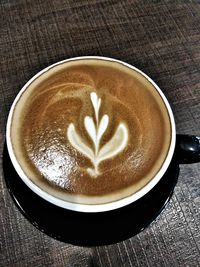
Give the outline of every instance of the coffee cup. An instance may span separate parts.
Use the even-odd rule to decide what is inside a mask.
[[[73,58],[61,61],[50,66],[41,71],[25,84],[15,99],[9,113],[7,124],[6,138],[9,155],[13,165],[19,176],[32,191],[50,203],[66,209],[83,212],[100,212],[113,210],[130,204],[146,195],[160,181],[167,170],[174,156],[190,154],[198,158],[199,152],[199,138],[180,136],[176,139],[175,123],[173,113],[165,96],[156,83],[144,73],[132,65],[115,59],[103,57],[88,56]],[[178,148],[174,148],[178,143]]]

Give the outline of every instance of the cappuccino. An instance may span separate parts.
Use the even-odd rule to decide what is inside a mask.
[[[103,204],[122,199],[135,193],[144,187],[153,179],[163,166],[170,148],[172,135],[172,125],[167,107],[161,96],[149,79],[136,70],[116,61],[91,58],[82,58],[74,60],[65,61],[50,68],[40,74],[28,84],[16,103],[11,120],[10,135],[14,154],[23,172],[36,187],[54,197],[68,202],[84,204]]]

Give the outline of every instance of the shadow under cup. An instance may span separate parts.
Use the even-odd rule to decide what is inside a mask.
[[[166,98],[160,89],[146,74],[134,67],[121,61],[113,59],[101,57],[78,57],[58,62],[43,70],[33,77],[22,89],[17,96],[11,108],[8,119],[7,126],[7,133],[6,137],[8,150],[10,158],[15,169],[22,181],[35,193],[47,201],[55,205],[68,210],[91,213],[102,212],[114,210],[125,206],[136,201],[146,195],[150,190],[154,188],[166,172],[174,154],[176,135],[174,118],[169,104]],[[64,66],[69,66],[77,72],[78,65],[83,64],[84,62],[84,68],[91,72],[89,64],[94,64],[97,66],[97,72],[101,73],[98,69],[105,65],[125,72],[127,71],[126,75],[130,75],[132,73],[143,80],[151,86],[151,90],[153,89],[160,99],[159,101],[165,106],[165,116],[168,116],[170,127],[170,132],[166,133],[169,137],[170,141],[168,147],[164,156],[164,160],[156,172],[146,184],[141,186],[131,194],[131,189],[125,193],[121,190],[115,195],[118,196],[106,201],[104,198],[92,197],[90,202],[78,196],[66,199],[54,195],[50,193],[29,178],[17,153],[19,146],[15,145],[20,135],[18,134],[21,117],[23,113],[23,107],[29,103],[28,100],[30,88],[34,88],[33,84],[44,86],[40,79],[44,77],[48,78],[48,75],[52,73],[59,73]],[[90,88],[84,91],[89,90],[88,100],[85,103],[90,100],[91,104],[94,108],[94,113],[93,120],[90,116],[85,116],[84,124],[86,131],[90,136],[88,143],[90,139],[97,140],[97,136],[93,138],[92,126],[97,127],[98,123],[98,107],[103,106],[104,102],[104,93],[103,89],[99,90],[99,95],[103,95],[101,99],[96,92]],[[92,158],[92,154],[91,149],[86,153],[80,145],[80,140],[75,130],[74,124],[70,123],[68,127],[67,135],[69,140],[79,152],[81,152],[89,155],[90,159]],[[116,136],[119,138],[113,144],[120,142],[122,147],[125,142],[126,130],[125,124],[120,124],[118,128],[116,128]],[[108,116],[101,114],[102,127],[99,131],[104,133],[108,124]],[[96,150],[98,145],[96,140],[94,143]],[[24,96],[27,96],[27,101],[23,100]],[[120,136],[123,136],[122,141],[120,141]],[[112,89],[108,92],[112,95]],[[47,86],[51,86],[50,81]],[[90,179],[99,179],[97,177]],[[116,155],[111,153],[113,157]],[[98,169],[95,174],[98,173]],[[90,111],[91,106],[88,110]],[[110,121],[115,121],[110,119]],[[156,136],[154,138],[156,141]]]

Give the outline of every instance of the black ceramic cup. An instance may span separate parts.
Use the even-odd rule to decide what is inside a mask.
[[[177,180],[179,172],[179,164],[186,164],[195,163],[200,161],[200,137],[187,135],[176,135],[175,125],[173,113],[165,96],[156,84],[145,74],[136,68],[126,63],[114,59],[99,57],[82,57],[80,58],[75,58],[56,63],[42,71],[32,78],[21,90],[12,105],[7,124],[7,145],[4,150],[4,169],[5,179],[10,193],[21,212],[28,218],[31,223],[42,231],[53,237],[63,241],[81,245],[95,245],[108,244],[122,240],[136,234],[143,229],[152,221],[153,221],[163,208],[170,198]],[[169,150],[164,163],[158,174],[152,179],[150,183],[140,190],[132,195],[117,202],[100,205],[79,205],[60,200],[53,197],[37,188],[24,173],[19,164],[15,156],[10,133],[11,125],[15,108],[19,101],[21,94],[26,91],[30,83],[46,72],[60,65],[69,61],[75,61],[81,59],[94,59],[118,62],[123,65],[136,71],[147,79],[154,87],[160,95],[166,106],[168,111],[171,123],[171,141]]]

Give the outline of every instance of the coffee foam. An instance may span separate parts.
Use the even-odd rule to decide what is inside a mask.
[[[138,73],[123,66],[118,63],[107,62],[99,60],[80,60],[59,65],[55,68],[48,71],[32,82],[27,91],[25,91],[18,102],[13,119],[11,134],[22,136],[18,139],[13,138],[13,144],[16,155],[24,171],[31,180],[45,191],[62,199],[74,202],[87,203],[102,203],[112,201],[126,196],[135,192],[149,182],[160,169],[165,159],[170,143],[171,128],[167,110],[159,94],[148,81]],[[121,137],[122,148],[114,155],[110,152],[118,149],[120,141],[112,143],[113,147],[106,158],[100,161],[95,169],[96,162],[94,155],[101,148],[106,146],[117,132]],[[75,144],[83,144],[90,150],[87,157]],[[97,128],[91,126],[93,120],[95,127],[97,120],[103,119],[102,125],[99,129],[99,140],[97,136]],[[80,137],[75,143],[70,137],[73,131]],[[19,122],[16,118],[23,114],[23,118]],[[99,100],[101,105],[98,110]]]

